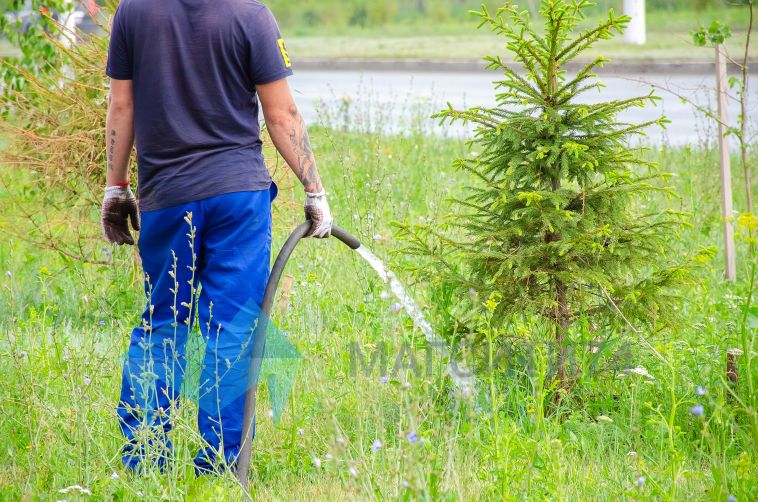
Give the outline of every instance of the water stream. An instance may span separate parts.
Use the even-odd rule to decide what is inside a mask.
[[[448,345],[434,330],[415,301],[407,292],[394,273],[386,268],[385,264],[366,247],[362,246],[355,251],[377,272],[383,282],[388,285],[392,294],[396,297],[406,314],[413,320],[414,324],[423,334],[426,340],[438,355],[451,361],[446,367],[448,375],[458,391],[464,396],[474,396],[476,382],[472,372],[467,369],[460,363],[454,361],[448,349]]]

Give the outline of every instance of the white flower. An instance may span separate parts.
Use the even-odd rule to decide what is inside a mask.
[[[637,367],[625,370],[627,374],[634,374],[648,378],[654,381],[654,377],[647,371],[647,369],[641,366],[637,366]]]
[[[85,495],[92,495],[91,491],[90,490],[79,485],[73,485],[59,490],[59,493],[66,494],[67,494],[73,491]]]
[[[88,303],[89,299],[87,295],[83,295],[82,297],[82,301],[85,303]]]
[[[114,480],[119,479],[119,475],[118,473],[114,471],[111,475],[110,478]]]
[[[317,457],[313,457],[312,461],[314,466],[317,468],[320,468],[321,466],[321,460]]]
[[[349,470],[350,475],[354,478],[356,478],[358,477],[358,473],[356,469],[354,467],[350,467]]]

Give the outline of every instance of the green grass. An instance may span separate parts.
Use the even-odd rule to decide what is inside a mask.
[[[620,366],[645,366],[655,380],[613,372],[613,359],[601,359],[602,371],[592,374],[580,360],[581,377],[557,414],[546,417],[536,412],[546,405],[540,353],[521,353],[535,369],[529,373],[521,360],[512,361],[511,371],[482,374],[482,385],[500,397],[497,414],[480,402],[457,399],[450,391],[436,360],[430,373],[381,384],[379,374],[350,376],[349,344],[357,341],[367,352],[383,341],[398,349],[404,340],[414,344],[421,366],[427,365],[420,335],[405,316],[391,311],[392,299],[382,299],[383,286],[359,258],[337,242],[303,242],[287,270],[295,280],[289,308],[274,317],[305,357],[288,408],[278,427],[267,417],[268,401],[261,398],[251,480],[255,500],[397,499],[402,500],[725,500],[728,492],[745,501],[758,497],[756,444],[750,425],[755,416],[756,397],[742,387],[757,375],[741,375],[742,404],[727,399],[723,381],[725,350],[739,345],[747,290],[748,254],[741,244],[740,282],[726,285],[720,278],[720,260],[708,265],[701,287],[693,288],[680,308],[685,309],[690,326],[678,333],[642,333],[665,359],[662,363],[634,333],[624,334],[628,352]],[[115,249],[113,265],[83,265],[31,247],[18,238],[2,239],[0,245],[0,277],[0,374],[3,384],[0,409],[0,500],[241,500],[241,493],[230,476],[195,480],[191,473],[191,458],[199,444],[194,423],[195,405],[186,402],[177,419],[173,437],[178,459],[171,471],[130,478],[120,469],[120,438],[114,413],[120,382],[121,363],[131,327],[139,320],[141,305],[140,274],[131,249]],[[396,247],[389,221],[436,219],[446,211],[446,200],[468,177],[450,169],[451,160],[466,150],[462,143],[418,135],[402,138],[316,129],[312,137],[339,224],[355,232],[384,258]],[[683,149],[652,152],[677,177],[673,179],[683,199],[649,202],[692,212],[692,227],[674,240],[687,250],[720,245],[716,152]],[[284,190],[276,209],[276,248],[300,217],[299,193]],[[60,489],[78,484],[92,491],[92,497],[59,494]],[[421,283],[410,289],[423,305],[429,301]],[[696,402],[705,405],[705,417],[697,418],[688,411]],[[518,336],[539,343],[539,334],[519,331]],[[418,432],[424,444],[408,442],[408,432]],[[8,169],[0,172],[6,182],[17,178]],[[380,438],[384,448],[372,454],[371,445]],[[708,390],[702,398],[695,394],[696,384]],[[748,318],[755,328],[755,308]]]
[[[485,55],[504,53],[503,44],[497,36],[483,31],[476,33],[472,31],[476,23],[472,15],[471,22],[445,23],[417,22],[406,24],[399,23],[379,28],[356,29],[350,28],[336,30],[323,26],[308,28],[282,26],[289,50],[295,61],[299,58],[309,58],[408,59],[479,59]],[[620,38],[600,44],[594,50],[587,53],[587,59],[603,54],[613,60],[712,60],[711,50],[694,48],[689,32],[701,24],[709,25],[712,20],[719,20],[731,26],[735,35],[726,43],[732,57],[741,57],[744,47],[744,36],[748,25],[745,9],[730,8],[717,11],[685,11],[671,12],[653,11],[648,14],[648,43],[641,47],[624,44]],[[753,55],[758,47],[758,37],[753,37],[751,48]],[[595,24],[597,19],[592,18],[586,24]]]

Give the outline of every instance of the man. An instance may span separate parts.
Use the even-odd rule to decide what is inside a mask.
[[[258,116],[259,99],[273,144],[303,184],[306,192],[305,215],[313,222],[309,236],[328,238],[333,221],[304,124],[285,79],[292,74],[291,64],[274,17],[265,6],[254,0],[122,0],[113,21],[107,69],[111,84],[107,124],[107,185],[102,211],[102,227],[108,242],[134,245],[128,222],[140,233],[138,245],[146,278],[145,291],[148,299],[141,325],[133,330],[124,369],[118,414],[121,428],[127,440],[122,459],[128,468],[137,469],[145,463],[163,465],[172,448],[167,438],[186,366],[186,343],[197,313],[207,348],[200,377],[198,426],[205,443],[195,460],[197,474],[216,472],[225,466],[234,468],[242,437],[241,427],[253,331],[269,274],[271,237],[271,205],[277,191],[263,162]],[[129,185],[128,163],[135,138],[138,156],[139,208]]]

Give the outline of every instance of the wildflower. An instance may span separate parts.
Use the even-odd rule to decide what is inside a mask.
[[[382,291],[381,295],[380,293],[380,298],[384,300],[386,300],[390,298],[390,294],[386,291]]]
[[[402,310],[403,308],[402,304],[401,304],[398,302],[397,302],[393,304],[390,309],[393,313],[396,313]]]
[[[404,480],[403,479],[402,483],[401,483],[404,488],[409,489],[411,488],[411,484]]]
[[[343,446],[344,446],[345,442],[344,438],[341,437],[337,437],[336,441],[338,445]]]
[[[645,484],[646,479],[645,476],[639,476],[636,481],[636,483],[639,487],[643,487]]]
[[[628,456],[632,457],[636,457],[637,455],[638,454],[634,451],[629,451],[628,454]]]
[[[118,473],[114,471],[111,475],[110,478],[114,480],[119,479],[119,475]]]
[[[637,366],[639,367],[627,369],[625,373],[632,374],[636,374],[650,379],[653,380],[654,378],[647,370],[647,369],[641,366]]]
[[[313,464],[317,469],[321,467],[321,460],[317,457],[313,457],[312,462]]]
[[[91,384],[91,380],[86,374],[84,377],[84,384],[85,386],[89,386]]]
[[[704,396],[706,393],[705,389],[701,386],[698,386],[696,389],[696,394],[699,396]]]
[[[382,376],[380,381],[381,381],[382,384],[387,384],[389,380],[390,379],[386,376]]]
[[[104,320],[101,320],[98,322],[99,326],[104,327],[106,324]]]
[[[358,477],[358,473],[356,469],[354,467],[350,467],[349,469],[349,473],[353,478],[357,478]]]
[[[304,434],[304,430],[302,428],[298,428],[297,433],[299,436],[303,436]]]
[[[79,485],[73,485],[59,490],[59,493],[66,494],[73,491],[77,492],[81,494],[92,495],[92,494],[90,490]]]
[[[8,271],[6,271],[5,275],[9,278],[11,278],[13,274],[12,273],[9,269]]]
[[[379,234],[377,234],[373,236],[373,239],[376,241],[381,241],[383,240],[383,236]]]
[[[82,297],[82,301],[85,303],[88,303],[89,300],[87,295],[83,295]]]
[[[412,444],[416,443],[418,440],[418,436],[416,432],[410,432],[407,436],[407,440]]]
[[[382,441],[378,439],[376,439],[373,443],[371,449],[373,453],[377,453],[383,446]]]
[[[728,501],[729,502],[737,502],[737,497],[732,494],[729,494],[727,499]]]
[[[704,413],[704,407],[701,405],[696,405],[692,407],[691,412],[694,416],[702,416]]]

